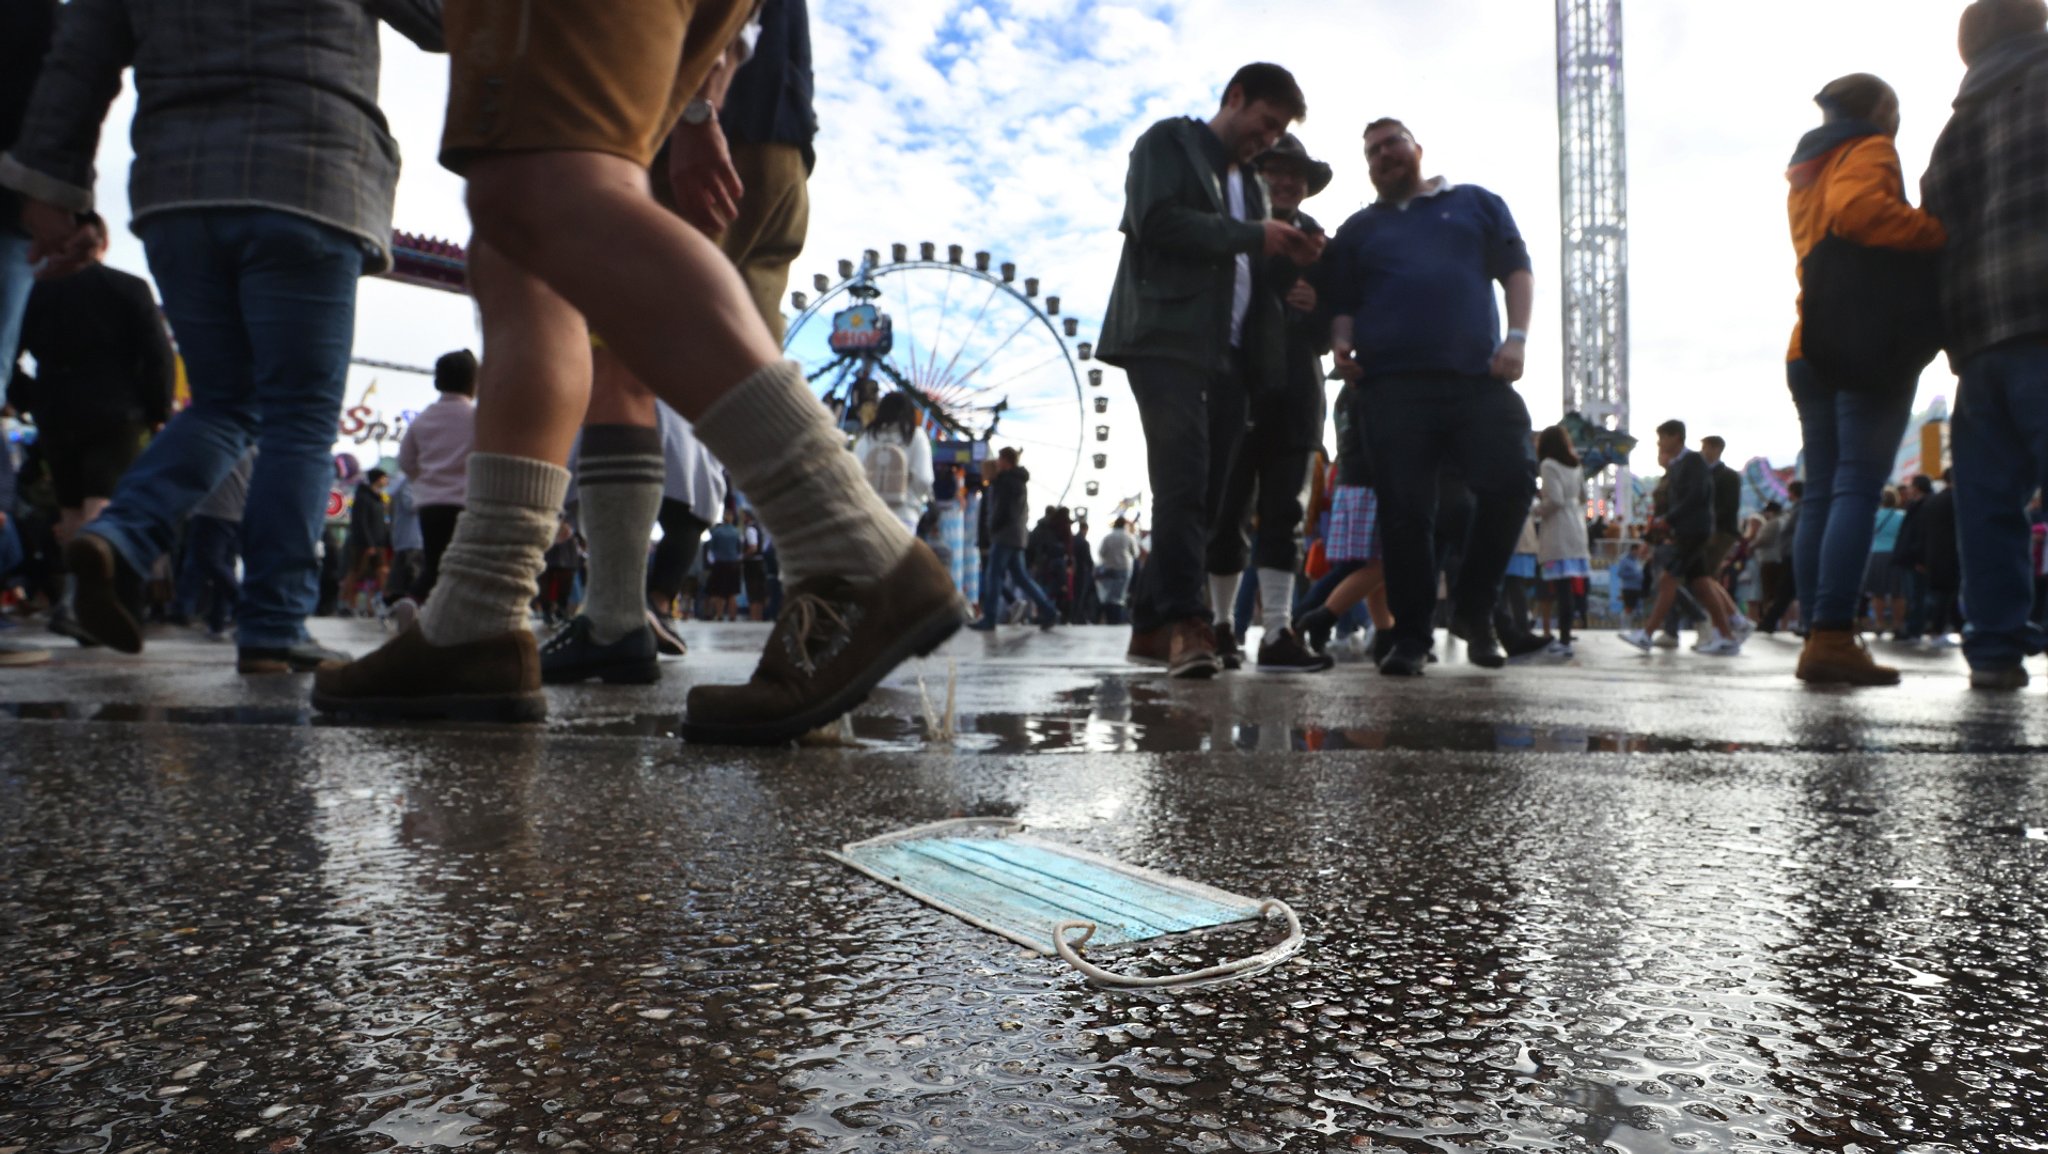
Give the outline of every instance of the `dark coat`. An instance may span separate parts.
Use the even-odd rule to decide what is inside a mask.
[[[1743,475],[1723,462],[1716,462],[1711,468],[1711,480],[1713,488],[1713,531],[1717,534],[1740,535]]]
[[[1689,451],[1680,457],[1667,472],[1666,484],[1668,505],[1664,517],[1671,531],[1679,537],[1710,537],[1714,531],[1714,488],[1706,460],[1696,452]]]
[[[355,492],[350,515],[350,540],[355,549],[385,548],[390,546],[391,538],[386,503],[373,486],[365,482],[359,484]]]
[[[1247,167],[1247,220],[1230,217],[1223,177],[1217,172],[1199,135],[1209,127],[1190,118],[1174,118],[1152,125],[1133,146],[1126,182],[1122,254],[1103,325],[1098,355],[1107,363],[1127,369],[1133,361],[1160,360],[1182,362],[1209,374],[1229,369],[1230,322],[1237,255],[1262,253],[1267,202],[1263,181]],[[1259,357],[1258,378],[1282,380],[1285,343],[1279,299],[1255,289],[1243,336],[1243,349]]]
[[[11,402],[50,427],[97,430],[116,425],[158,425],[169,419],[175,387],[175,356],[149,283],[131,274],[96,263],[73,274],[35,284],[23,315],[20,348],[36,357],[37,371],[33,379],[16,367],[9,393]]]
[[[990,545],[1025,549],[1029,538],[1028,509],[1028,485],[1030,477],[1028,470],[1020,466],[1004,470],[991,482],[985,504],[987,510]]]
[[[1257,392],[1252,403],[1252,422],[1261,435],[1276,434],[1284,439],[1284,449],[1307,453],[1320,446],[1328,411],[1322,358],[1329,350],[1330,317],[1322,307],[1307,313],[1288,306],[1285,299],[1298,280],[1306,279],[1320,290],[1314,269],[1301,267],[1282,254],[1266,258],[1261,278],[1263,290],[1275,299],[1283,315],[1284,371],[1278,385]],[[1321,226],[1305,213],[1297,213],[1293,223],[1306,232],[1321,232]]]

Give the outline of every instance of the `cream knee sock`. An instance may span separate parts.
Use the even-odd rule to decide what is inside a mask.
[[[1212,615],[1215,621],[1234,624],[1233,615],[1241,581],[1241,574],[1210,574],[1208,578]]]
[[[555,537],[569,477],[567,470],[541,460],[476,452],[469,458],[467,501],[453,539],[442,559],[439,580],[420,617],[420,627],[430,645],[451,646],[527,629],[529,604],[537,594],[544,553]]]
[[[1261,601],[1261,620],[1266,640],[1275,639],[1290,623],[1295,577],[1292,572],[1260,567],[1257,572]]]
[[[808,577],[839,576],[860,582],[882,578],[909,553],[916,540],[876,496],[822,403],[809,390],[797,364],[781,360],[760,368],[713,404],[694,425],[698,437],[725,466],[777,544],[784,583],[792,585]]]
[[[660,512],[665,469],[659,428],[622,425],[598,425],[585,428],[578,465],[582,524],[589,549],[588,588],[583,614],[590,619],[594,641],[607,645],[645,625],[648,555],[652,532]]]

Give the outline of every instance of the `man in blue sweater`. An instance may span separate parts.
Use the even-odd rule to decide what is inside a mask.
[[[1331,342],[1339,374],[1363,384],[1361,411],[1375,459],[1390,607],[1394,614],[1393,645],[1380,670],[1390,676],[1420,676],[1429,656],[1436,588],[1434,531],[1440,468],[1454,467],[1479,500],[1454,598],[1453,633],[1465,639],[1473,662],[1494,669],[1506,663],[1492,621],[1502,582],[1535,492],[1531,417],[1512,384],[1521,377],[1534,293],[1529,255],[1505,202],[1483,188],[1421,177],[1422,149],[1402,122],[1384,118],[1367,126],[1364,145],[1371,178],[1381,197],[1343,224],[1324,256],[1326,296],[1333,319]],[[1503,340],[1494,283],[1506,289],[1509,328]]]

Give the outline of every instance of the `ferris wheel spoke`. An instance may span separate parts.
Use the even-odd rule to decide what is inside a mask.
[[[994,301],[1001,290],[1000,285],[992,285],[988,293],[968,327],[968,337],[963,339],[959,347],[953,353],[941,375],[949,383],[954,383],[952,373],[969,346],[972,336],[986,316],[989,307]]]
[[[1003,353],[1015,339],[1039,319],[1033,314],[1027,314],[1026,318],[992,351],[971,369],[957,378],[963,383],[969,381],[995,358]]]
[[[1000,382],[984,385],[970,391],[974,394],[983,395],[999,392],[1004,388],[1060,362],[1066,358],[1066,351],[1062,347],[1059,351],[1049,356],[1044,360],[1014,374]]]
[[[927,383],[931,380],[939,352],[939,347],[943,342],[945,326],[951,315],[951,291],[956,277],[948,273],[945,288],[942,294],[938,317],[934,324],[933,338],[930,344],[930,355],[924,369],[921,380]]]

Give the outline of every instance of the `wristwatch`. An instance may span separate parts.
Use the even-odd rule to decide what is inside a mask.
[[[691,100],[682,111],[681,118],[683,122],[692,126],[700,126],[713,119],[716,113],[716,107],[709,100],[701,99]]]

